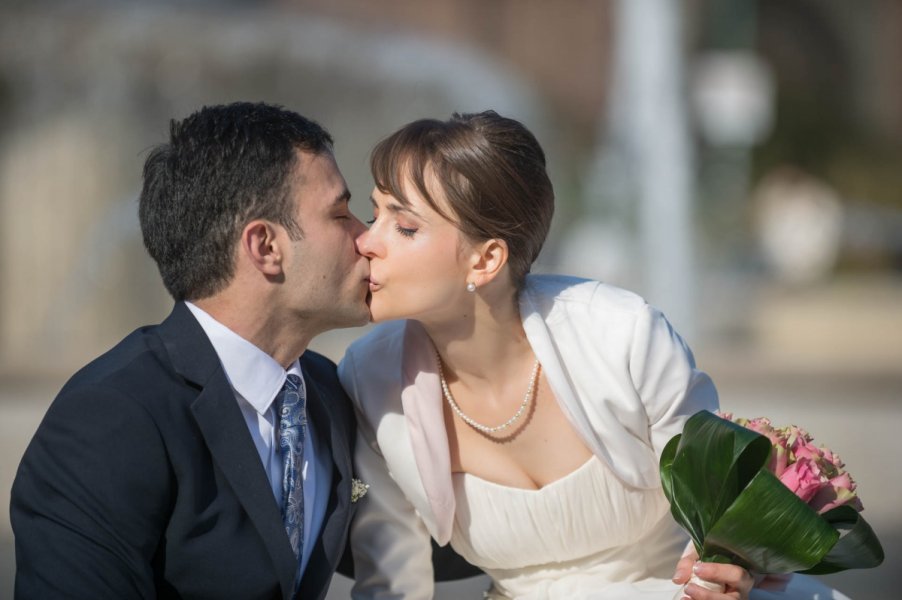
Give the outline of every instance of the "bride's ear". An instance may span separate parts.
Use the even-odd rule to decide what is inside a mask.
[[[509,250],[506,241],[499,239],[491,239],[474,245],[471,269],[472,276],[470,280],[478,286],[485,285],[496,279],[508,262]]]

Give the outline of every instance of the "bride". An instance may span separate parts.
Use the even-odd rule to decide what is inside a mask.
[[[358,241],[358,250],[370,259],[371,319],[382,324],[350,346],[338,372],[358,411],[357,471],[371,489],[359,504],[352,531],[356,598],[431,598],[433,594],[430,538],[453,549],[493,578],[487,598],[669,598],[689,579],[696,557],[691,549],[681,560],[688,538],[674,523],[660,485],[658,459],[665,444],[694,412],[717,408],[717,394],[709,377],[697,369],[690,350],[661,313],[630,292],[598,282],[558,276],[528,275],[549,230],[555,201],[542,150],[533,135],[517,121],[488,112],[412,122],[381,142],[372,154],[374,220]],[[686,597],[709,600],[757,597],[751,574],[734,565],[695,563],[698,577],[725,585],[723,593],[688,584]],[[831,598],[830,590],[807,578],[797,578],[780,597]]]

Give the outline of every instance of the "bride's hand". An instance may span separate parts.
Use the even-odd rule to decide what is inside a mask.
[[[677,565],[673,580],[677,584],[686,584],[693,574],[701,579],[715,583],[720,583],[726,586],[726,590],[722,592],[707,590],[693,583],[688,584],[684,591],[685,596],[698,600],[722,600],[726,598],[732,599],[747,600],[750,591],[754,584],[754,580],[748,571],[734,565],[698,562],[698,555],[690,543]]]
[[[689,580],[692,574],[692,569],[694,565],[698,560],[698,554],[695,550],[693,544],[689,541],[683,554],[678,562],[672,579],[674,583],[681,585],[686,584]]]
[[[726,588],[724,592],[718,592],[705,589],[693,583],[689,583],[684,591],[685,595],[695,600],[747,600],[754,583],[752,576],[748,571],[736,565],[698,562],[692,568],[692,573],[701,579],[709,582],[723,584]]]

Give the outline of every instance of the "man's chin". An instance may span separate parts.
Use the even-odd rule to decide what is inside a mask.
[[[372,322],[372,317],[370,307],[370,295],[368,292],[365,299],[360,300],[352,306],[346,306],[342,312],[341,317],[335,325],[336,329],[359,327],[367,325]]]
[[[361,313],[357,313],[353,315],[345,315],[345,317],[338,320],[329,328],[331,329],[340,329],[353,328],[365,326],[372,323],[369,311],[366,311]]]

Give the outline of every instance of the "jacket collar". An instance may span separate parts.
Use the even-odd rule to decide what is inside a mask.
[[[435,518],[436,529],[433,533],[439,544],[444,545],[451,539],[455,509],[455,499],[452,480],[449,444],[444,422],[442,398],[434,346],[422,326],[417,321],[407,321],[405,326],[401,366],[401,400],[418,471]]]

